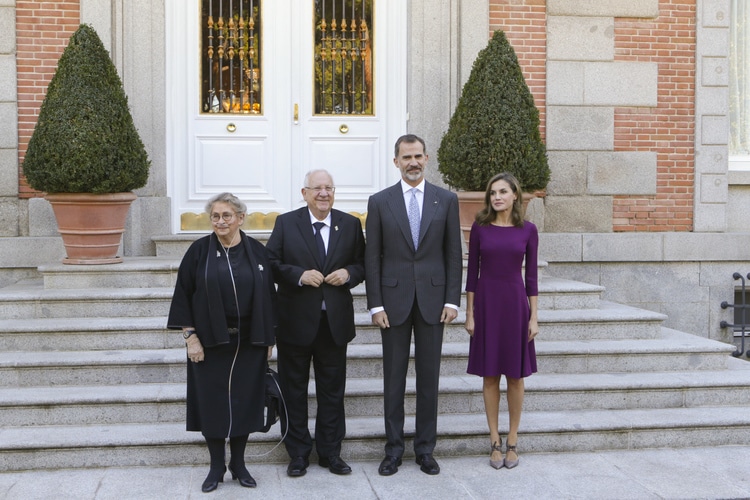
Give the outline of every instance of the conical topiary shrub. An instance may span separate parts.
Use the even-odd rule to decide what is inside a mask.
[[[115,193],[131,191],[147,184],[150,164],[144,146],[134,125],[122,84],[115,67],[97,34],[91,26],[82,24],[72,36],[58,63],[58,67],[50,83],[39,113],[38,121],[28,145],[23,164],[23,171],[29,185],[36,190],[51,193]]]
[[[513,49],[502,31],[496,31],[486,47],[478,55],[437,153],[440,173],[447,184],[459,190],[468,191],[484,191],[487,182],[495,173],[510,172],[518,179],[525,191],[529,192],[544,189],[548,183],[550,174],[546,154],[546,149],[539,131],[539,113],[525,80]]]
[[[87,25],[81,25],[71,38],[59,61],[57,70],[51,81],[23,162],[23,170],[29,185],[36,190],[47,192],[45,198],[52,206],[67,254],[63,264],[106,264],[122,262],[122,257],[117,256],[130,204],[137,198],[132,190],[144,186],[148,178],[150,163],[131,116],[122,83],[108,54],[94,29]]]

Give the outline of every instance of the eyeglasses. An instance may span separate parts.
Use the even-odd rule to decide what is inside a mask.
[[[217,213],[212,213],[210,216],[211,221],[214,222],[219,222],[220,219],[223,219],[224,222],[230,222],[235,217],[236,213],[234,212],[226,212],[221,214]]]
[[[305,189],[314,191],[317,195],[324,191],[329,194],[331,194],[335,193],[335,189],[337,189],[333,186],[321,186],[317,187],[305,187]]]

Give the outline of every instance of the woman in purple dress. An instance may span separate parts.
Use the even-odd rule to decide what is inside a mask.
[[[487,185],[484,208],[477,213],[475,222],[471,229],[466,284],[467,306],[465,327],[471,338],[467,373],[483,376],[483,395],[491,442],[490,465],[497,470],[502,467],[513,468],[519,463],[516,445],[524,395],[524,378],[537,371],[534,339],[538,332],[537,305],[537,260],[538,234],[535,224],[524,220],[520,184],[510,173],[502,173],[493,177]],[[499,433],[500,380],[504,374],[507,381],[507,395],[509,415],[506,455],[502,455],[502,440]],[[521,273],[525,258],[525,274]]]

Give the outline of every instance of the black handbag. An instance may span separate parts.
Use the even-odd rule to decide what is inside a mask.
[[[264,426],[259,430],[262,432],[268,432],[275,423],[280,421],[281,431],[282,436],[286,436],[287,422],[286,407],[280,385],[278,373],[268,366],[265,379],[265,395]]]

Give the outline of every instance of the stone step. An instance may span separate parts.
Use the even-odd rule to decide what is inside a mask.
[[[597,309],[577,309],[539,310],[538,317],[540,331],[539,338],[547,340],[601,340],[652,339],[660,336],[662,322],[667,318],[664,314],[605,301],[600,301]],[[356,343],[380,344],[381,340],[380,330],[373,326],[368,313],[355,313],[355,320],[357,331]],[[465,311],[460,310],[455,321],[446,327],[444,335],[444,342],[468,342],[468,335],[464,329]]]
[[[6,319],[127,317],[167,316],[174,289],[173,287],[134,288],[51,289],[43,289],[38,281],[20,283],[4,288],[0,294],[0,317]]]
[[[549,411],[525,411],[519,437],[519,452],[569,452],[603,450],[625,450],[666,447],[670,448],[750,444],[750,414],[745,406],[708,406],[692,408]],[[40,426],[6,427],[1,430],[3,452],[0,456],[0,471],[39,469],[126,466],[205,465],[209,458],[201,433],[185,431],[184,423],[147,423],[71,426]],[[438,418],[438,441],[435,453],[437,458],[451,456],[486,455],[488,446],[488,433],[484,411],[442,416]],[[382,458],[384,437],[382,416],[348,418],[347,435],[342,447],[342,456],[352,460],[377,460]],[[281,437],[276,426],[267,434],[251,434],[246,453],[247,463],[285,463],[289,460],[283,446],[277,446]],[[404,427],[407,440],[405,459],[413,458],[411,441],[414,431],[414,419],[408,416]],[[508,432],[503,422],[500,433]]]
[[[560,374],[538,373],[526,379],[525,411],[552,411],[620,409],[651,409],[730,405],[744,401],[750,384],[750,363],[732,359],[733,364],[730,370],[702,371],[697,378],[694,371],[639,373],[602,373],[592,378],[590,374]],[[30,391],[25,388],[0,388],[0,427],[62,425],[185,422],[185,383],[180,383],[125,385],[40,387]],[[439,406],[440,415],[483,411],[482,380],[472,375],[441,376]],[[373,416],[383,413],[382,379],[348,379],[346,390],[346,418]],[[406,386],[405,409],[407,414],[413,415],[416,407],[415,378],[409,376]],[[315,385],[311,380],[309,391],[309,416],[314,417],[316,412]],[[502,412],[508,409],[504,397],[501,402]],[[505,393],[505,381],[501,385]]]
[[[660,335],[662,322],[667,319],[666,315],[647,310],[601,300],[599,307],[595,309],[555,310],[538,310],[540,333],[545,339],[556,340],[577,340],[648,339],[655,338]]]
[[[0,354],[0,387],[71,386],[107,385],[159,383],[176,383],[185,381],[185,370],[186,356],[184,348],[170,349],[100,351],[5,352]]]
[[[172,348],[182,347],[182,341],[178,333],[166,331],[166,314],[172,290],[154,288],[144,292],[140,289],[109,290],[99,289],[99,296],[92,295],[83,290],[75,291],[48,290],[43,292],[47,300],[42,302],[28,291],[0,294],[0,308],[6,311],[5,319],[0,320],[0,351],[108,350]],[[540,340],[647,339],[659,337],[664,316],[658,313],[602,301],[598,309],[539,310]],[[381,344],[380,330],[372,325],[368,312],[362,312],[355,315],[357,331],[353,344]],[[465,313],[459,310],[458,319],[445,328],[444,342],[468,342],[468,336],[464,329]],[[64,316],[76,313],[76,317]]]
[[[172,258],[144,257],[126,257],[120,264],[90,265],[70,265],[59,263],[48,264],[37,267],[38,272],[42,274],[43,286],[46,289],[129,288],[174,287],[180,260]]]
[[[641,373],[651,371],[664,371],[717,370],[724,369],[732,358],[729,354],[735,349],[731,345],[662,327],[659,338],[648,340],[613,340],[547,341],[541,340],[536,343],[537,359],[540,370],[548,373],[583,374],[612,372],[625,373]]]
[[[173,288],[176,281],[176,276],[180,261],[176,259],[153,257],[131,257],[118,264],[95,266],[52,264],[45,265],[38,268],[43,277],[41,284],[42,288],[50,290],[83,289]],[[598,307],[599,298],[604,289],[600,286],[552,277],[541,276],[539,282],[539,309],[586,309]],[[367,311],[364,283],[352,289],[355,311]]]
[[[185,381],[185,349],[181,348],[169,349],[82,351],[0,352],[0,387],[18,387],[150,383],[176,383]],[[538,341],[536,346],[539,370],[546,373],[633,373],[651,371],[716,370],[725,368],[734,347],[730,345],[671,330],[664,329],[660,338],[651,340],[571,341]],[[382,378],[382,348],[374,344],[353,344],[348,347],[347,378]],[[468,342],[448,342],[443,344],[441,374],[445,376],[465,375],[468,359]],[[410,362],[409,372],[413,374],[413,358]]]
[[[166,329],[167,317],[148,317],[54,318],[0,320],[0,352],[15,351],[33,352],[62,351],[81,351],[179,348],[184,346],[184,340],[179,332]]]

